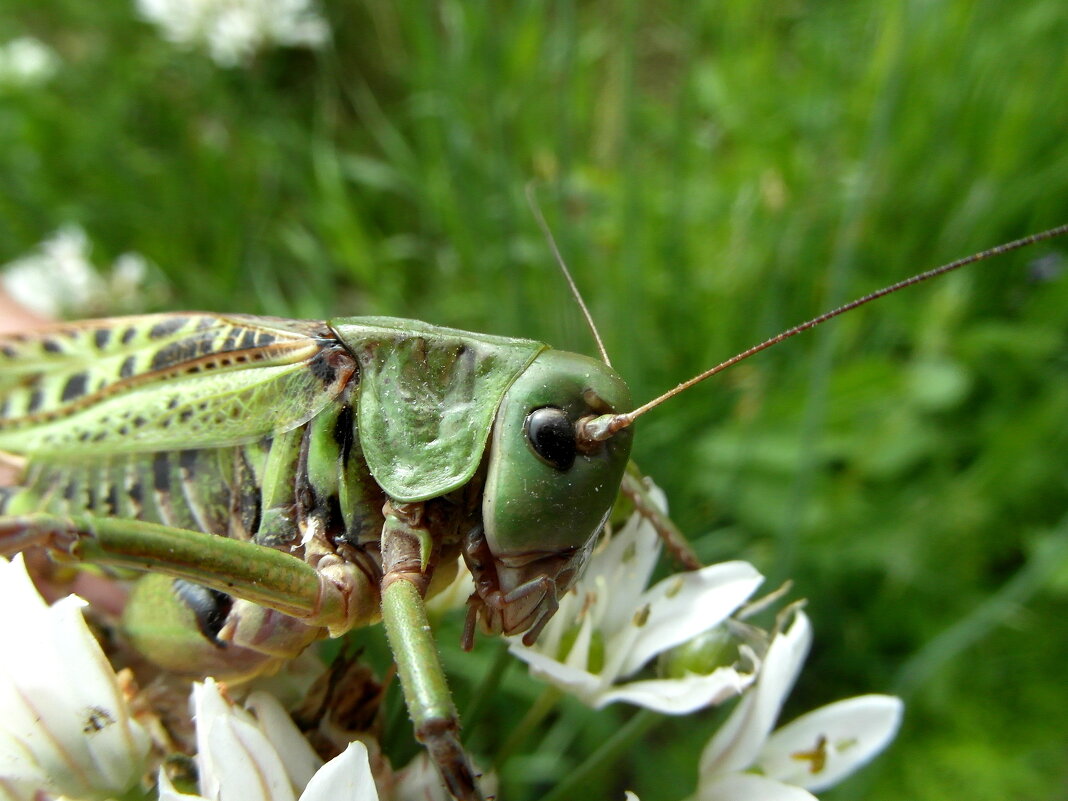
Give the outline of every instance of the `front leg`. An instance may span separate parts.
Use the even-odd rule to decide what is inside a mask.
[[[390,645],[397,665],[404,697],[414,726],[416,738],[425,745],[451,794],[462,801],[483,801],[474,772],[459,740],[459,722],[426,613],[424,598],[431,576],[428,569],[436,546],[430,532],[422,524],[423,503],[404,504],[387,502],[384,509],[385,520],[381,540],[383,561],[382,600],[382,615]]]

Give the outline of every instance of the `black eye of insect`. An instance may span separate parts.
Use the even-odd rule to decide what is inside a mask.
[[[524,428],[527,439],[536,455],[551,466],[562,471],[570,469],[576,459],[576,432],[573,424],[561,409],[554,407],[542,407],[533,411],[527,416]]]

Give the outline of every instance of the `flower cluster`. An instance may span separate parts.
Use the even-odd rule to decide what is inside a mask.
[[[533,673],[597,708],[619,700],[669,714],[684,714],[743,695],[731,715],[705,748],[700,764],[697,801],[814,801],[808,790],[819,790],[837,783],[883,750],[897,733],[903,709],[900,699],[878,695],[861,696],[823,707],[772,733],[773,726],[806,658],[812,638],[811,624],[797,604],[786,610],[771,634],[742,623],[743,605],[761,582],[761,575],[748,563],[729,562],[670,577],[645,589],[659,553],[659,539],[651,523],[635,514],[615,537],[592,557],[589,567],[533,647],[514,642],[511,651],[528,663]],[[625,682],[656,656],[704,636],[716,644],[717,658],[707,670]],[[651,495],[662,511],[667,511],[662,493],[652,487]],[[734,639],[737,648],[721,647]]]
[[[119,795],[137,784],[146,767],[151,738],[133,716],[115,673],[83,619],[81,609],[85,603],[72,595],[49,607],[36,592],[19,555],[12,563],[0,561],[0,611],[3,615],[0,632],[6,651],[0,663],[0,798],[16,801],[39,798],[43,793],[89,799]]]
[[[91,245],[85,231],[79,226],[71,225],[60,229],[40,244],[37,250],[0,267],[0,285],[17,302],[44,317],[53,318],[68,315],[82,315],[107,310],[111,311],[144,302],[144,289],[151,272],[150,266],[143,256],[135,253],[124,253],[117,258],[105,278],[90,262]]]
[[[159,774],[160,801],[294,801],[299,793],[299,801],[333,801],[338,798],[359,801],[378,801],[378,795],[370,767],[366,745],[354,741],[339,755],[324,765],[276,699],[263,691],[251,693],[243,708],[229,701],[214,681],[194,685],[193,699],[196,728],[199,795],[182,794],[175,790],[164,771]]]
[[[831,704],[772,731],[787,696],[794,685],[812,641],[812,628],[798,603],[784,610],[770,633],[742,621],[759,603],[745,606],[762,577],[747,563],[731,562],[668,578],[646,589],[659,548],[658,536],[646,520],[636,515],[592,559],[587,572],[532,649],[514,643],[511,648],[536,673],[596,708],[620,700],[670,714],[687,713],[740,696],[732,713],[703,750],[694,801],[815,801],[811,793],[833,785],[886,748],[900,724],[902,705],[895,697],[867,695]],[[162,749],[152,747],[153,713],[130,701],[132,683],[117,677],[81,616],[82,601],[72,596],[49,607],[39,598],[20,558],[0,565],[0,633],[10,654],[0,663],[0,801],[28,801],[42,798],[105,799],[135,792],[156,773]],[[396,775],[376,756],[374,775],[366,746],[355,742],[325,765],[274,696],[259,689],[235,704],[223,686],[209,679],[193,691],[198,786],[195,794],[177,789],[163,769],[158,770],[157,791],[161,801],[288,801],[445,799],[445,791],[425,754]],[[712,644],[713,660],[692,660],[694,640]],[[657,655],[666,675],[634,678]]]
[[[229,67],[245,63],[258,51],[270,45],[318,47],[328,39],[329,30],[325,21],[309,0],[137,0],[137,8],[143,18],[157,25],[168,40],[187,47],[205,47],[217,65]]]
[[[737,664],[721,665],[707,675],[691,674],[679,679],[650,679],[619,683],[636,673],[654,657],[724,623],[752,595],[763,578],[748,562],[728,562],[673,576],[646,588],[660,553],[660,540],[649,521],[635,513],[615,536],[592,557],[584,575],[563,599],[557,612],[533,647],[524,646],[517,637],[510,646],[513,653],[528,664],[536,676],[565,690],[596,709],[620,700],[669,714],[685,714],[738,695],[754,680],[759,658],[743,646],[743,659]],[[666,505],[662,493],[654,489],[653,496],[662,508]]]
[[[0,87],[31,87],[40,85],[53,76],[59,68],[60,58],[53,49],[33,36],[20,36],[0,46]]]

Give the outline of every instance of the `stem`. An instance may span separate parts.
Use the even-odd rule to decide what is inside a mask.
[[[562,691],[549,685],[534,702],[517,726],[513,730],[497,753],[494,760],[494,767],[500,774],[505,763],[530,735],[533,729],[553,710],[563,695]]]
[[[591,776],[614,761],[642,735],[655,725],[664,720],[662,716],[650,710],[643,709],[638,712],[620,729],[599,748],[589,756],[559,784],[543,797],[541,801],[563,801],[574,798],[582,797],[581,789]]]
[[[507,644],[502,643],[498,648],[496,655],[493,661],[468,706],[461,715],[460,719],[464,727],[463,741],[466,742],[477,727],[480,718],[484,712],[490,699],[495,697],[504,674],[514,661],[510,656]]]

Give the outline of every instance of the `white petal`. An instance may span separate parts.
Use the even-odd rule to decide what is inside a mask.
[[[865,695],[837,702],[803,715],[774,733],[764,747],[756,765],[767,775],[815,791],[830,787],[872,759],[890,743],[899,728],[904,707],[900,699],[883,695]]]
[[[740,673],[732,668],[720,668],[706,676],[691,675],[683,678],[642,681],[629,683],[599,695],[595,707],[599,708],[618,700],[641,706],[665,714],[687,714],[707,706],[721,703],[741,693],[753,680],[753,675]]]
[[[524,647],[519,643],[514,643],[509,647],[512,654],[527,662],[533,675],[568,692],[589,705],[594,705],[605,684],[600,677],[578,668],[567,666],[552,658],[533,649]]]
[[[366,746],[359,742],[351,742],[346,750],[322,767],[313,777],[300,797],[300,801],[378,801],[378,796],[370,766]]]
[[[262,732],[252,725],[236,718],[226,718],[214,721],[206,739],[212,771],[218,782],[218,801],[293,801],[295,794],[278,755]]]
[[[648,612],[620,670],[620,675],[626,676],[636,671],[655,655],[695,637],[720,623],[749,598],[764,579],[750,563],[735,561],[708,566],[697,571],[677,574],[661,581],[641,596],[638,609],[648,608]],[[627,625],[634,627],[636,622],[633,615]]]
[[[5,644],[5,657],[0,663],[0,775],[17,785],[27,783],[53,794],[83,795],[124,792],[138,782],[150,741],[142,728],[132,719],[114,673],[80,613],[85,602],[70,596],[50,608],[41,600],[26,573],[21,557],[0,566],[0,638]]]
[[[809,649],[812,637],[811,625],[803,612],[798,611],[788,629],[774,637],[769,647],[756,684],[741,700],[729,718],[709,742],[702,754],[699,770],[702,782],[719,774],[743,770],[752,764],[771,730],[784,702],[794,683]]]
[[[295,794],[277,752],[247,712],[232,705],[223,697],[215,681],[209,678],[202,684],[195,684],[193,693],[196,725],[197,761],[201,794],[215,801],[293,801]]]
[[[619,532],[600,550],[595,552],[583,576],[575,590],[579,599],[585,604],[586,594],[593,592],[601,604],[596,611],[598,627],[607,632],[616,631],[628,624],[636,606],[636,602],[646,587],[658,560],[661,542],[651,525],[637,514],[633,514]]]
[[[772,779],[752,774],[730,773],[717,777],[715,781],[701,787],[696,797],[697,801],[819,801],[804,789],[780,783]]]
[[[253,691],[245,701],[245,707],[254,714],[259,726],[278,754],[293,786],[297,788],[305,787],[323,764],[322,760],[315,752],[308,741],[294,723],[290,716],[275,697],[263,691]]]

